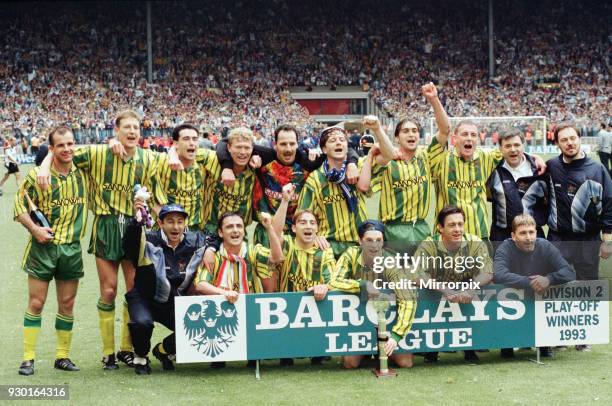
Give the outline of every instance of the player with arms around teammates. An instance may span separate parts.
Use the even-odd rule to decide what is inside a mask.
[[[152,204],[163,199],[158,187],[154,187],[152,181],[157,175],[157,159],[151,151],[141,149],[138,145],[140,137],[140,117],[133,111],[127,110],[116,116],[114,129],[117,140],[122,144],[125,151],[125,156],[116,156],[109,145],[82,146],[76,149],[74,157],[74,164],[86,173],[90,182],[90,205],[94,215],[93,228],[88,252],[95,255],[100,284],[100,297],[97,303],[103,348],[103,368],[107,370],[118,369],[117,358],[132,368],[134,356],[128,327],[129,317],[126,303],[124,301],[120,350],[115,357],[114,319],[119,265],[122,266],[127,292],[133,288],[134,274],[135,270],[131,262],[125,260],[121,242],[129,221],[133,214],[133,205],[134,185],[139,184],[146,187],[152,194],[153,199]],[[42,164],[37,180],[42,189],[46,189],[48,182],[49,167],[52,156],[51,152]]]

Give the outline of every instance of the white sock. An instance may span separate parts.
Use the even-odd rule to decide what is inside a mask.
[[[147,359],[143,357],[135,356],[134,359],[133,363],[136,365],[146,365],[147,363]]]

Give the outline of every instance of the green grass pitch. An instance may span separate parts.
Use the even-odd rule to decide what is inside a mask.
[[[84,254],[86,275],[80,283],[75,309],[75,325],[71,357],[82,370],[76,373],[69,373],[53,369],[55,346],[54,320],[57,307],[53,283],[50,287],[37,348],[36,373],[30,377],[18,376],[17,371],[22,355],[22,328],[27,299],[26,275],[19,270],[27,232],[12,219],[12,206],[16,188],[13,178],[4,186],[4,196],[0,197],[0,229],[2,233],[0,249],[3,282],[0,286],[0,326],[2,345],[0,385],[42,384],[69,384],[70,404],[162,404],[191,402],[195,404],[357,404],[490,404],[494,402],[498,404],[612,404],[612,345],[596,345],[590,353],[578,353],[573,348],[556,353],[556,357],[542,366],[528,361],[534,356],[533,351],[518,351],[515,360],[501,360],[497,350],[480,354],[481,362],[476,366],[465,365],[461,353],[442,354],[438,365],[424,365],[422,357],[416,357],[413,369],[400,370],[397,378],[377,381],[368,368],[346,371],[341,368],[339,358],[334,358],[319,367],[312,367],[307,360],[298,360],[293,368],[280,368],[277,361],[262,361],[261,380],[257,381],[252,370],[245,368],[244,363],[232,363],[221,371],[213,370],[206,364],[178,365],[176,372],[164,373],[156,359],[152,360],[153,374],[146,377],[136,376],[132,370],[122,365],[118,371],[106,372],[101,369],[101,341],[99,336],[96,303],[99,295],[97,275],[92,255]],[[153,345],[168,333],[164,327],[156,326],[153,339]],[[602,264],[602,276],[612,277],[612,259]],[[120,311],[116,311],[116,337],[118,346]],[[369,201],[369,212],[376,215],[376,202]],[[82,243],[85,251],[88,241],[87,236]],[[29,168],[22,165],[22,175]],[[116,302],[120,310],[121,295]],[[120,296],[125,288],[120,285]]]

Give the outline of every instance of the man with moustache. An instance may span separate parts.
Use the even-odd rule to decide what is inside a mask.
[[[274,215],[282,200],[282,188],[289,183],[295,185],[294,199],[289,205],[284,232],[292,235],[293,215],[296,211],[298,197],[309,173],[319,168],[325,159],[324,154],[311,161],[303,151],[298,148],[299,135],[297,128],[288,124],[282,124],[274,130],[274,147],[270,148],[254,145],[253,155],[261,157],[262,165],[256,172],[257,176],[253,194],[254,206],[258,211]],[[221,142],[217,149],[217,154],[223,168],[222,179],[225,184],[231,183],[234,178],[233,171],[228,169],[232,164],[231,158],[226,150],[225,143]],[[358,176],[357,162],[359,156],[349,148],[347,172],[347,183],[355,183]],[[268,238],[262,225],[258,222],[254,234],[254,241],[268,246]],[[327,246],[321,238],[317,238],[317,244],[323,247]]]

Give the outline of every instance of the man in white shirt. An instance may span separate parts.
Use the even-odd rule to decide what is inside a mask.
[[[0,197],[3,193],[2,188],[12,173],[15,177],[17,186],[19,186],[20,177],[19,176],[19,169],[17,159],[16,139],[14,137],[10,137],[8,141],[8,145],[4,151],[4,165],[7,169],[7,174],[6,172],[3,178],[0,182]]]
[[[606,123],[602,123],[600,131],[597,134],[597,139],[598,155],[601,162],[608,171],[612,174],[610,171],[610,159],[612,152],[612,132],[606,130]]]

